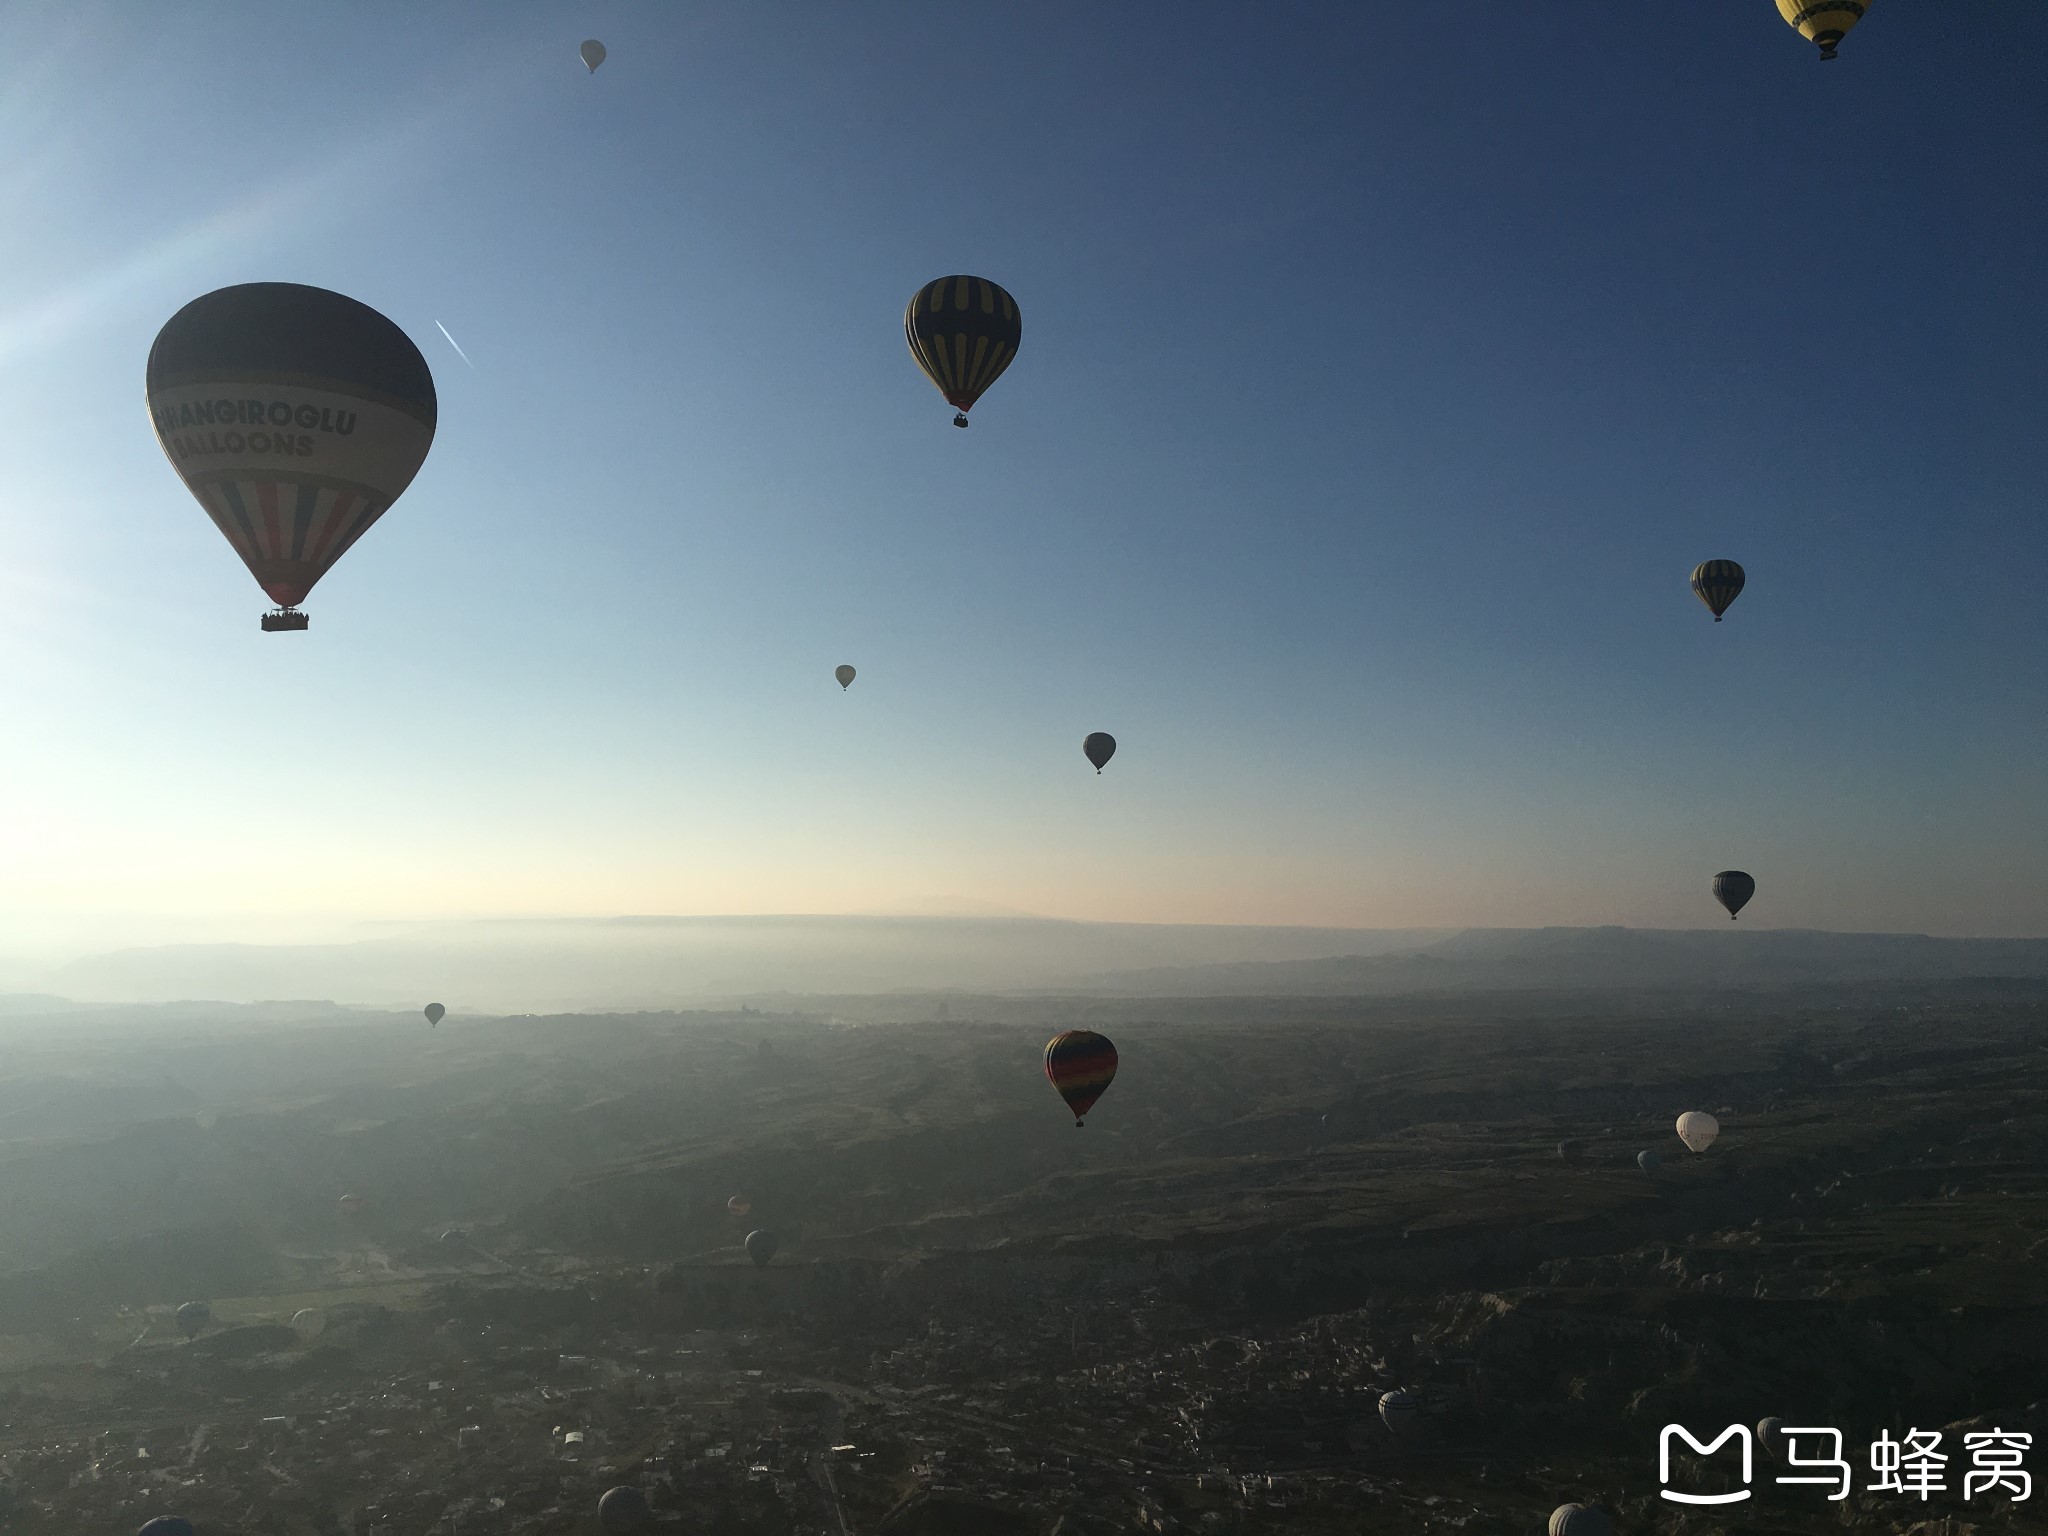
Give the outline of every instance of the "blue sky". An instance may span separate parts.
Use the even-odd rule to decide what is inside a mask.
[[[1,922],[272,938],[338,917],[862,910],[937,891],[1072,918],[1405,926],[1719,923],[1710,875],[1741,866],[1760,883],[1745,923],[1993,934],[2048,933],[2048,645],[2043,638],[2045,11],[1882,5],[1824,67],[1763,0],[1670,13],[1576,4],[1484,10],[1361,4],[1165,5],[16,6],[0,18],[0,378]],[[413,489],[312,593],[307,634],[259,634],[263,595],[163,462],[142,407],[142,363],[162,321],[199,292],[254,279],[326,285],[379,307],[425,351],[441,392],[440,435]],[[902,345],[901,307],[922,281],[959,270],[1003,282],[1024,311],[1022,353],[961,433]],[[1750,587],[1717,627],[1684,586],[1703,558],[1740,559]],[[1121,743],[1100,779],[1078,748],[1098,728]],[[611,50],[594,77],[575,56],[585,35]]]

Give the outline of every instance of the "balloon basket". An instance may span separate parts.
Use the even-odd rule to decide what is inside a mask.
[[[282,608],[261,615],[261,629],[266,632],[307,630],[309,623],[309,615],[291,608]]]
[[[957,428],[967,428],[970,424],[968,419],[964,413],[956,413],[952,423]]]

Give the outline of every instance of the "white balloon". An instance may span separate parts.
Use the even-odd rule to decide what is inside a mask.
[[[1690,1111],[1681,1115],[1676,1122],[1676,1131],[1682,1142],[1694,1153],[1704,1152],[1720,1134],[1720,1124],[1714,1116],[1700,1111]]]

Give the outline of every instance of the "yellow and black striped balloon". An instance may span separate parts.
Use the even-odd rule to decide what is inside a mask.
[[[1709,560],[1698,565],[1693,571],[1690,584],[1693,591],[1714,615],[1715,622],[1720,622],[1722,615],[1744,588],[1745,574],[1741,566],[1732,560]]]
[[[1804,37],[1818,45],[1823,61],[1836,58],[1836,47],[1847,33],[1865,15],[1869,0],[1776,0],[1782,18]]]
[[[1014,298],[1000,286],[984,278],[956,274],[926,284],[911,300],[905,315],[906,337],[914,359],[958,413],[954,424],[966,426],[965,414],[1015,357],[1021,335],[1021,316]]]

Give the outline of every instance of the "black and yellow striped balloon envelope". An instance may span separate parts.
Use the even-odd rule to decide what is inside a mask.
[[[1823,61],[1836,58],[1836,47],[1867,11],[1869,0],[1776,0],[1782,18],[1805,38],[1817,44]]]
[[[905,315],[906,337],[913,357],[956,411],[955,426],[967,427],[966,413],[1015,358],[1021,334],[1021,316],[1014,298],[994,281],[957,274],[928,283],[911,300]]]
[[[1698,565],[1691,574],[1690,584],[1694,593],[1711,611],[1716,622],[1721,622],[1722,615],[1744,588],[1746,575],[1739,564],[1730,560],[1709,560]]]

